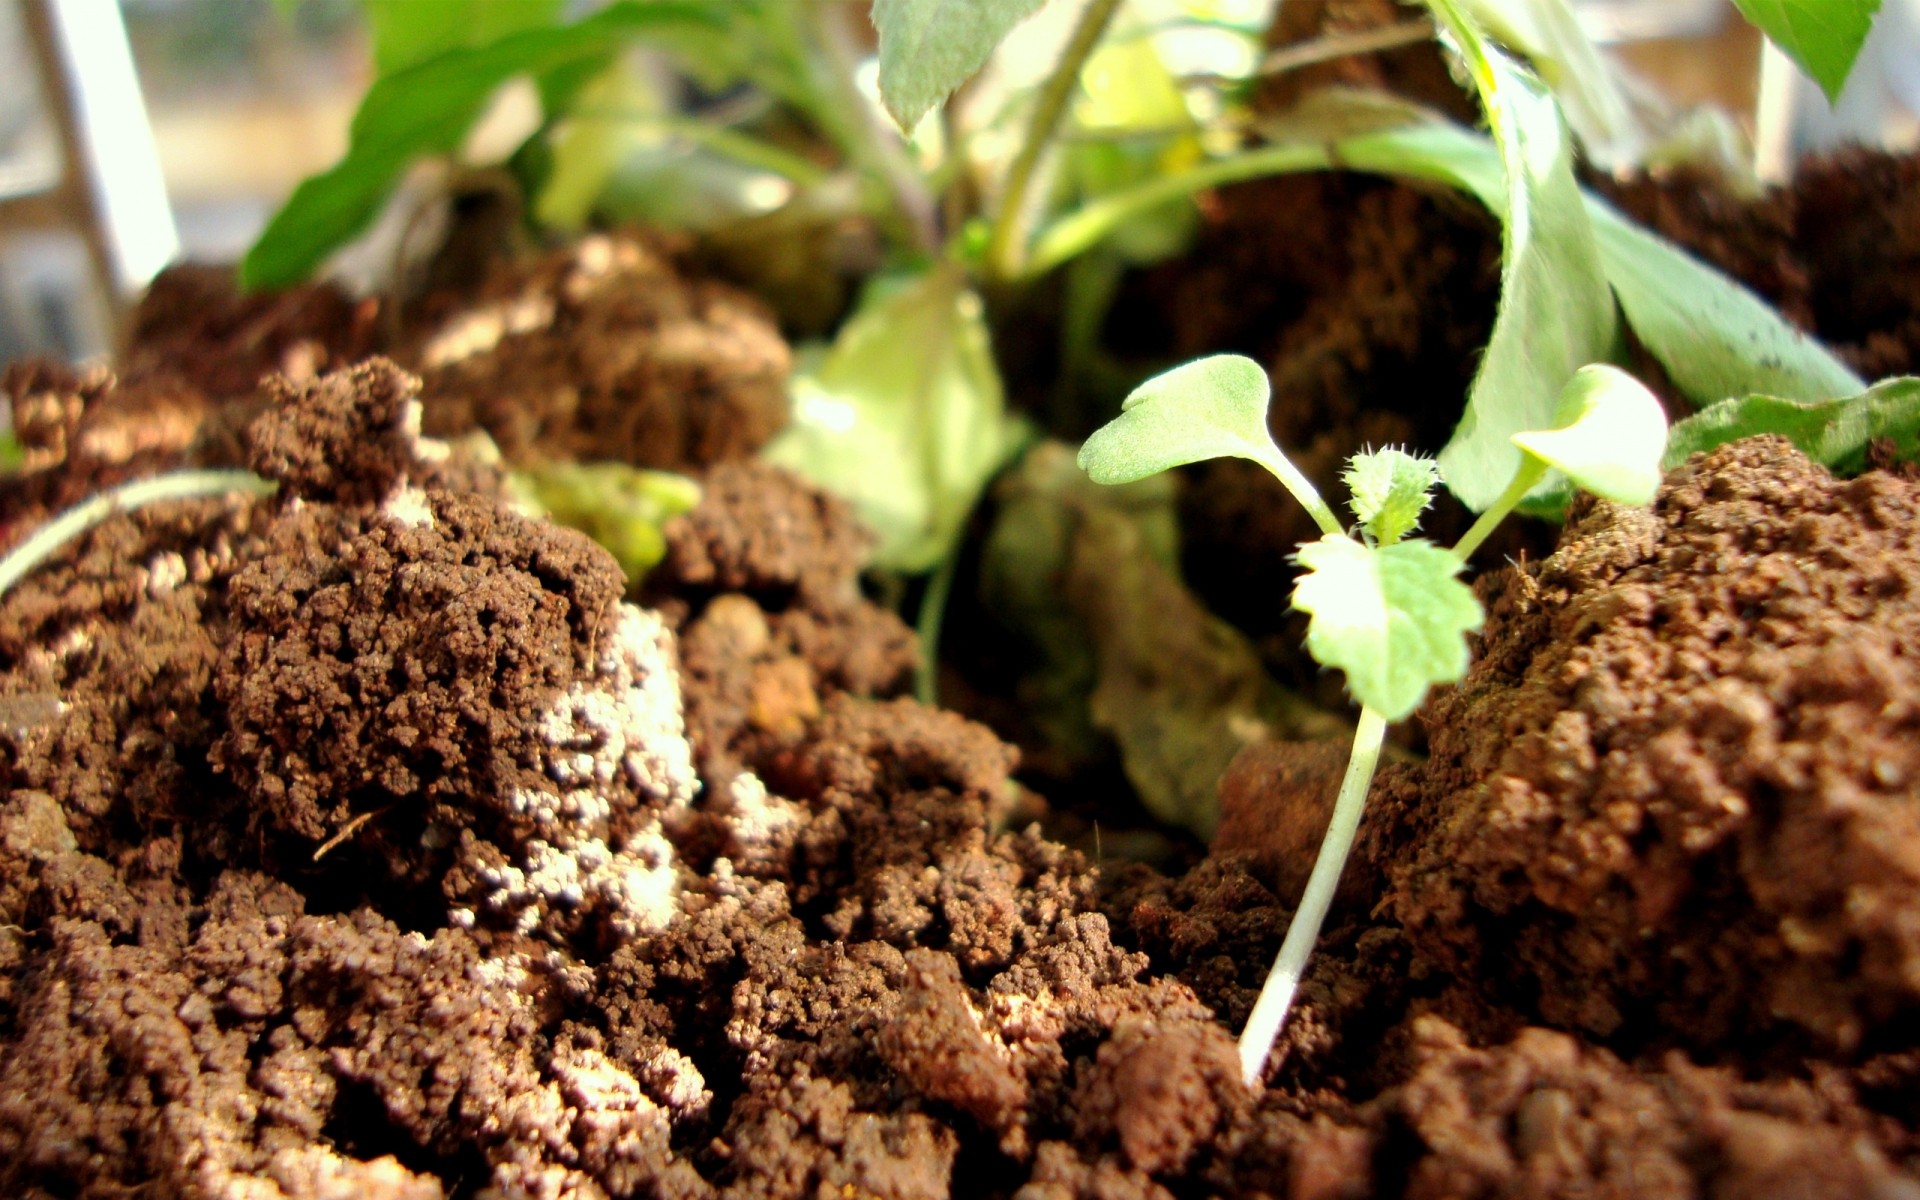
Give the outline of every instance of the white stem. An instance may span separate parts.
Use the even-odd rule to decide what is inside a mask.
[[[254,495],[272,494],[277,485],[244,470],[193,470],[173,473],[127,483],[91,497],[71,507],[43,525],[0,561],[0,596],[66,544],[112,515],[161,501],[242,493]]]
[[[1363,707],[1356,727],[1350,758],[1326,833],[1302,898],[1238,1044],[1244,1082],[1250,1088],[1255,1085],[1289,1012],[1297,988],[1335,894],[1360,821],[1384,739],[1386,721],[1370,707]]]

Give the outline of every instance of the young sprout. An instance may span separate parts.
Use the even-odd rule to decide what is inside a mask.
[[[1265,418],[1270,386],[1258,363],[1225,354],[1192,362],[1149,380],[1127,397],[1121,415],[1093,434],[1082,447],[1078,462],[1097,483],[1127,483],[1178,465],[1224,456],[1246,457],[1267,467],[1316,520],[1325,536],[1301,546],[1296,559],[1306,571],[1295,584],[1291,605],[1311,616],[1305,647],[1318,664],[1341,669],[1361,709],[1346,770],[1323,843],[1283,943],[1239,1041],[1243,1077],[1249,1088],[1257,1082],[1293,1000],[1354,841],[1388,725],[1413,713],[1434,684],[1458,681],[1470,661],[1466,635],[1479,629],[1485,613],[1459,575],[1469,555],[1503,518],[1558,469],[1569,483],[1620,503],[1646,504],[1658,485],[1667,424],[1657,400],[1631,376],[1604,364],[1581,368],[1563,388],[1552,428],[1513,435],[1523,459],[1508,487],[1452,551],[1411,536],[1440,476],[1434,462],[1392,448],[1356,455],[1345,472],[1360,536],[1346,534],[1317,492],[1272,441]]]

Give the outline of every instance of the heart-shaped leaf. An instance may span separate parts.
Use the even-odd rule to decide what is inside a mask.
[[[1563,472],[1575,486],[1606,499],[1638,506],[1650,502],[1662,478],[1661,462],[1669,432],[1664,412],[1654,395],[1634,377],[1615,367],[1595,363],[1576,372],[1561,392],[1553,429],[1517,433],[1510,439],[1525,452]]]
[[[1456,577],[1463,564],[1451,553],[1419,538],[1384,546],[1368,546],[1342,535],[1331,535],[1300,547],[1298,562],[1309,570],[1295,584],[1292,606],[1311,615],[1306,647],[1316,662],[1345,671],[1352,697],[1390,721],[1402,719],[1419,706],[1431,685],[1459,680],[1470,661],[1464,634],[1480,627],[1484,613],[1469,587]]]
[[[1142,479],[1167,469],[1219,457],[1243,457],[1265,462],[1279,455],[1268,431],[1266,415],[1270,389],[1267,373],[1254,361],[1239,355],[1216,355],[1190,362],[1147,380],[1126,397],[1121,415],[1090,436],[1079,452],[1078,463],[1097,484],[1122,484]]]

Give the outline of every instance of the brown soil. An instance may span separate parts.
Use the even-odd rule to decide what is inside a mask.
[[[1728,446],[1675,472],[1651,511],[1581,508],[1553,556],[1481,580],[1491,617],[1472,676],[1421,714],[1431,757],[1384,769],[1340,901],[1263,1086],[1242,1088],[1232,1045],[1288,919],[1336,762],[1263,748],[1229,774],[1217,852],[1180,875],[1136,866],[1105,874],[1043,833],[1009,747],[981,726],[901,697],[915,660],[911,631],[859,591],[867,540],[843,506],[743,456],[767,434],[785,352],[748,301],[678,273],[643,243],[609,240],[509,272],[396,347],[378,338],[379,314],[308,292],[258,311],[182,280],[156,298],[118,378],[21,367],[3,385],[33,457],[0,506],[11,530],[106,482],[179,461],[245,463],[283,483],[273,500],[176,503],[109,520],[0,601],[0,1194],[33,1197],[1106,1197],[1920,1197],[1920,750],[1920,482],[1882,471],[1839,482],[1775,441]],[[1346,406],[1333,432],[1281,413],[1321,471],[1359,439],[1437,441],[1432,394],[1457,394],[1491,305],[1490,227],[1475,211],[1379,184],[1326,180],[1225,193],[1209,270],[1281,273],[1243,309],[1176,305],[1185,333],[1265,353],[1292,391]],[[598,546],[507,508],[485,457],[419,436],[488,426],[510,457],[591,449],[697,472],[705,491],[634,603]],[[1254,240],[1278,202],[1376,215],[1375,231]],[[1897,303],[1860,301],[1861,319],[1886,330]],[[474,338],[419,379],[431,344]]]

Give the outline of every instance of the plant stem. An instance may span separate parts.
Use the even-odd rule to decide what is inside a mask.
[[[1079,81],[1080,74],[1118,8],[1120,0],[1089,0],[1039,95],[1022,144],[1010,166],[988,242],[985,264],[989,277],[1004,283],[1021,277],[1028,223],[1029,193],[1043,157],[1052,144],[1054,134]]]
[[[1461,562],[1466,562],[1485,540],[1539,482],[1549,470],[1543,462],[1523,452],[1521,463],[1507,488],[1479,517],[1453,549],[1452,553]]]
[[[176,472],[124,484],[75,504],[46,523],[0,561],[0,596],[70,541],[115,514],[166,500],[215,496],[237,493],[259,496],[271,494],[278,485],[242,470],[198,470]]]
[[[919,169],[908,154],[906,144],[855,85],[855,74],[858,58],[846,4],[802,4],[779,0],[768,9],[783,19],[775,23],[806,75],[809,93],[798,107],[813,116],[852,163],[887,193],[900,233],[915,252],[932,255],[940,245],[935,202]],[[811,14],[810,28],[801,29],[802,14]]]
[[[1258,1081],[1274,1042],[1285,1022],[1297,988],[1335,894],[1343,867],[1353,844],[1383,744],[1387,722],[1371,707],[1362,707],[1348,764],[1327,830],[1301,900],[1238,1044],[1244,1082],[1250,1088]]]
[[[937,705],[939,647],[945,612],[957,571],[960,554],[959,538],[929,578],[921,600],[916,625],[916,631],[919,643],[919,657],[915,671],[915,696],[922,703],[930,707]]]
[[[1334,513],[1313,485],[1283,453],[1275,452],[1255,460],[1275,475],[1294,498],[1313,518],[1323,533],[1332,536],[1342,536],[1345,532]]]

